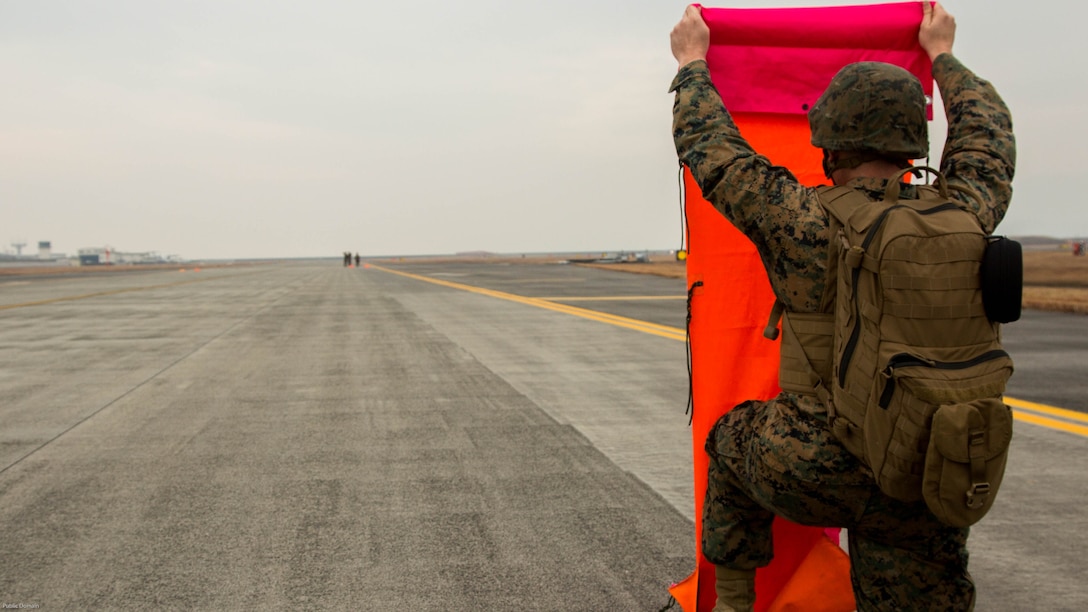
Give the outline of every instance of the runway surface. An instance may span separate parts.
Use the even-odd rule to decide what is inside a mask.
[[[684,281],[560,265],[391,264],[350,270],[331,260],[181,272],[153,272],[85,277],[0,279],[0,551],[0,604],[39,604],[44,609],[252,608],[274,606],[364,610],[657,610],[666,602],[668,583],[686,577],[693,565],[691,441],[684,412],[688,389],[684,353]],[[1088,610],[1088,570],[1085,563],[1088,447],[1088,317],[1028,312],[1023,321],[1006,327],[1006,343],[1018,366],[1008,393],[1020,403],[1008,475],[994,510],[971,534],[971,568],[979,587],[978,610]]]

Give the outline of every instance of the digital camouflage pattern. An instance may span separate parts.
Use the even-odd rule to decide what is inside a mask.
[[[882,62],[860,62],[846,66],[840,70],[808,113],[811,132],[811,143],[818,148],[834,151],[876,151],[895,158],[914,159],[926,157],[929,151],[928,130],[926,119],[926,100],[921,84],[915,76],[903,68]]]
[[[702,534],[704,555],[715,564],[743,570],[768,564],[772,551],[770,523],[775,513],[801,524],[849,528],[853,583],[859,610],[971,610],[975,591],[967,571],[966,530],[941,525],[922,502],[903,503],[881,494],[868,469],[843,447],[827,426],[826,411],[814,397],[783,393],[769,402],[745,402],[722,417],[708,436],[706,448],[710,461]],[[705,62],[697,61],[680,68],[670,90],[675,92],[673,134],[679,158],[691,170],[705,198],[756,245],[775,294],[789,312],[827,312],[835,297],[824,279],[829,248],[828,221],[815,189],[801,185],[786,168],[774,166],[751,148],[738,131],[711,82]],[[932,71],[944,99],[949,129],[940,168],[950,183],[976,192],[983,203],[954,192],[968,210],[974,211],[985,233],[992,233],[1008,208],[1015,163],[1015,145],[1009,111],[992,86],[972,73],[949,53],[936,58]],[[883,196],[887,179],[856,179],[849,184],[877,201]],[[905,185],[901,198],[915,198],[917,190]]]
[[[736,407],[716,424],[707,438],[706,448],[710,461],[707,496],[704,505],[702,544],[704,555],[713,563],[727,567],[754,568],[768,564],[772,558],[771,523],[776,514],[797,523],[812,526],[847,526],[852,578],[858,610],[971,610],[975,592],[967,568],[967,529],[953,528],[938,521],[922,501],[907,504],[886,496],[876,487],[867,468],[842,447],[822,419],[786,401],[765,403],[751,402]]]

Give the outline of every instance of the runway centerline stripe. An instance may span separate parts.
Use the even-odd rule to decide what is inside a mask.
[[[371,268],[421,281],[564,313],[680,341],[686,341],[686,330],[557,303],[549,300],[566,300],[570,298],[541,298],[527,297],[434,278],[391,269],[372,264]],[[1044,413],[1051,416],[1088,423],[1088,415],[1070,410],[1026,401],[1006,396],[1004,402],[1014,408],[1014,416],[1019,420],[1048,428],[1067,432],[1084,437],[1088,437],[1088,425],[1080,425],[1045,416],[1041,416],[1028,411]],[[584,298],[590,300],[600,298]]]

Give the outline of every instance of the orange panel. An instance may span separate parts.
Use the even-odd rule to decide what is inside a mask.
[[[822,171],[822,152],[810,144],[810,132],[807,117],[803,115],[796,115],[761,113],[733,113],[734,120],[744,137],[757,152],[767,156],[775,164],[789,168],[802,184],[813,186],[829,183]]]
[[[774,298],[761,261],[752,243],[704,199],[690,172],[685,169],[686,214],[688,222],[688,288],[700,283],[692,292],[690,341],[692,354],[694,411],[692,425],[696,511],[695,515],[697,566],[693,574],[670,591],[686,612],[710,610],[715,602],[713,567],[701,554],[702,505],[707,485],[704,440],[718,418],[734,406],[748,399],[769,399],[778,393],[777,373],[780,345],[762,336]],[[789,167],[802,183],[812,185],[825,183],[821,167],[821,152],[809,144],[809,129],[805,116],[752,113],[739,113],[733,116],[744,137],[773,163]],[[757,573],[757,610],[767,610],[792,578],[795,590],[812,582],[795,575],[815,546],[826,539],[822,529],[802,527],[783,520],[775,520],[775,560]]]

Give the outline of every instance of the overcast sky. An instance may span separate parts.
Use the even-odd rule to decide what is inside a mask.
[[[364,255],[449,253],[466,251],[527,252],[669,249],[681,244],[676,159],[670,135],[672,97],[666,91],[676,69],[667,38],[687,3],[669,0],[510,1],[238,0],[0,1],[0,251],[11,251],[10,243],[52,241],[53,251],[71,254],[86,246],[204,258],[336,256],[347,249]],[[1088,80],[1088,4],[1055,1],[949,0],[944,4],[958,19],[956,55],[997,86],[1012,110],[1020,150],[1013,206],[998,233],[1088,236],[1088,204],[1080,183],[1088,124],[1082,112]],[[757,7],[821,4],[751,0],[710,6]],[[934,158],[937,162],[945,125],[934,125]]]

